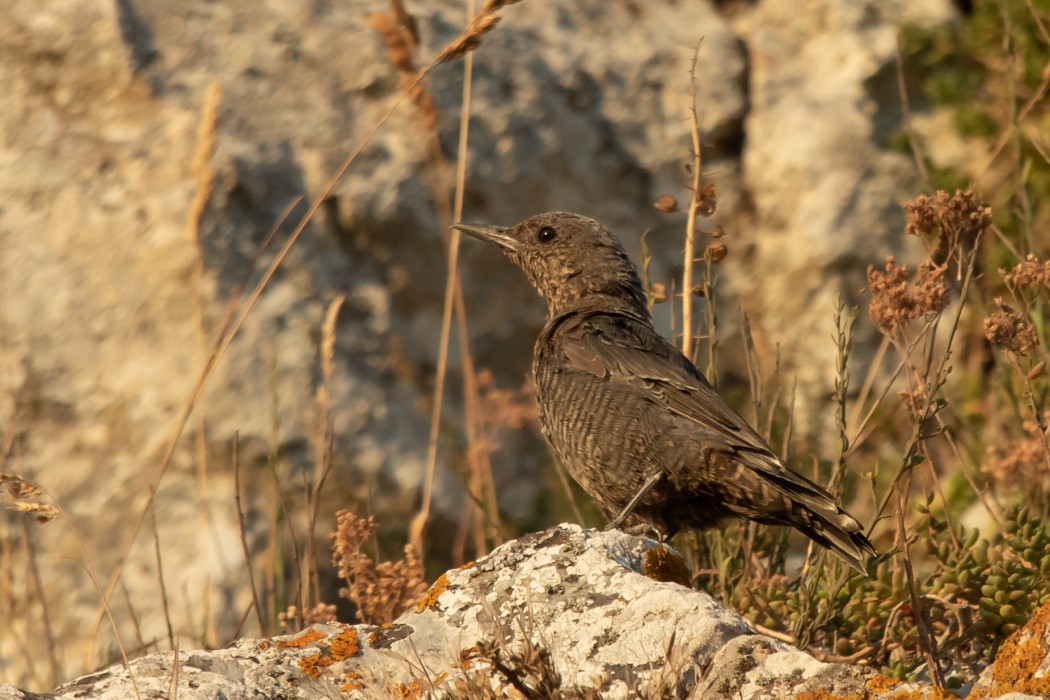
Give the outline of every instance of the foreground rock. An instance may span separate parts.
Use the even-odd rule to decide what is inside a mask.
[[[139,696],[176,695],[180,698],[253,698],[419,697],[430,692],[456,697],[547,697],[554,687],[571,697],[627,698],[632,697],[757,698],[808,697],[917,698],[933,696],[928,688],[900,684],[866,667],[821,662],[789,645],[754,632],[744,620],[709,597],[680,585],[688,573],[678,555],[649,539],[564,525],[508,543],[475,564],[443,574],[415,609],[390,626],[316,625],[299,634],[267,640],[242,640],[220,651],[182,651],[173,670],[173,654],[154,654],[131,663]],[[1004,664],[997,663],[975,688],[973,696],[1023,698],[1045,686],[1038,669],[1046,663],[1046,614],[1038,615],[1004,650],[1014,649]],[[135,695],[127,669],[116,666],[59,687],[50,698],[123,698]],[[0,699],[35,697],[8,686],[0,688]]]

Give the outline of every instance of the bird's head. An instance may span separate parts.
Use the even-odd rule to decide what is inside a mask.
[[[554,317],[571,305],[590,298],[608,297],[619,302],[626,302],[635,310],[648,316],[644,292],[636,269],[619,240],[601,224],[593,219],[572,213],[550,212],[531,217],[512,227],[466,224],[457,224],[452,227],[477,238],[498,244],[509,258],[521,267],[532,284],[548,302],[550,316]]]

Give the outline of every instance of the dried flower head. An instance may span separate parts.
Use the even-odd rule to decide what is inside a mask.
[[[342,578],[349,584],[339,593],[357,605],[359,617],[365,622],[380,624],[391,622],[412,606],[426,592],[422,559],[411,545],[405,545],[403,559],[396,562],[382,562],[377,565],[359,549],[369,537],[376,527],[373,517],[364,519],[347,510],[337,512],[337,530],[329,534],[333,541],[333,562]]]
[[[675,196],[664,194],[659,196],[654,204],[654,208],[664,213],[673,213],[678,211],[678,204]]]
[[[934,207],[932,198],[926,195],[920,195],[913,200],[903,203],[902,207],[906,214],[906,223],[905,230],[906,234],[921,237],[929,237],[939,230],[939,221]]]
[[[336,611],[338,606],[319,602],[312,608],[303,611],[302,617],[303,627],[319,623],[331,623],[337,620]],[[301,628],[298,622],[300,616],[297,606],[291,604],[287,609],[278,614],[278,621],[283,631],[287,633],[294,632]]]
[[[1009,489],[1015,489],[1018,484],[1031,485],[1041,485],[1045,491],[1050,485],[1050,479],[1047,479],[1047,440],[1050,435],[1040,434],[1042,430],[1034,420],[1024,420],[1025,435],[1019,438],[997,441],[996,447],[990,449],[987,457],[981,469],[995,483]],[[1050,419],[1050,411],[1044,414],[1044,421]]]
[[[714,265],[718,265],[724,260],[728,253],[727,245],[719,242],[713,242],[706,247],[704,256],[705,260],[709,261]]]
[[[436,61],[438,63],[448,62],[476,49],[480,44],[485,34],[492,30],[501,19],[497,12],[502,8],[520,2],[520,0],[487,0],[484,6],[471,20],[466,29],[443,49]]]
[[[531,379],[517,389],[501,389],[497,387],[492,372],[486,368],[478,372],[477,379],[481,419],[486,426],[492,429],[507,427],[518,429],[527,423],[537,421],[539,414],[535,385]]]
[[[890,333],[900,330],[913,320],[943,311],[949,300],[944,279],[946,267],[936,265],[928,260],[919,265],[913,284],[909,286],[907,266],[896,264],[893,256],[888,256],[884,272],[869,266],[867,274],[869,287],[872,297],[869,309],[871,317],[883,332]]]
[[[1000,268],[999,273],[1008,286],[1017,289],[1032,287],[1045,287],[1050,288],[1050,259],[1041,263],[1035,255],[1029,254],[1024,261],[1018,264],[1010,272]]]
[[[659,283],[653,283],[651,286],[651,296],[654,304],[666,303],[669,298],[666,285]]]
[[[714,214],[717,206],[717,197],[714,183],[710,182],[701,187],[697,194],[698,214],[703,217],[709,217]]]
[[[935,259],[940,260],[948,256],[959,244],[973,246],[978,237],[992,222],[992,209],[976,198],[972,190],[956,190],[953,196],[942,190],[938,190],[933,197],[921,195],[903,205],[907,220],[905,230],[907,234],[927,238],[937,236]]]
[[[1001,297],[996,297],[995,302],[999,309],[984,320],[984,332],[986,337],[992,344],[1021,356],[1026,355],[1039,344],[1032,323],[1025,317],[1006,304]]]

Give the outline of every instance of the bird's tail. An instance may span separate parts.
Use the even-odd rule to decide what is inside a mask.
[[[865,565],[869,556],[873,556],[878,553],[863,532],[861,524],[842,509],[832,504],[838,512],[833,514],[819,513],[811,510],[806,513],[798,513],[800,517],[791,524],[822,546],[833,552],[862,573],[866,573]]]
[[[760,477],[755,485],[756,492],[764,494],[766,505],[760,513],[741,511],[740,515],[770,524],[791,525],[820,545],[830,550],[861,572],[866,573],[865,565],[869,556],[875,556],[878,552],[865,535],[861,523],[842,508],[824,488],[778,462],[779,469],[765,468],[751,473]]]

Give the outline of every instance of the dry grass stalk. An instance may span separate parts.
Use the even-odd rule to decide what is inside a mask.
[[[110,595],[104,592],[91,564],[84,541],[72,520],[46,489],[20,476],[7,472],[0,472],[0,492],[7,508],[14,511],[32,515],[38,523],[47,523],[63,516],[77,545],[82,566],[101,600],[102,615],[109,621],[114,640],[120,653],[123,666],[129,675],[135,697],[141,700],[141,695],[134,677],[130,669],[128,651],[121,637],[112,609],[109,604]],[[93,630],[91,637],[93,640],[97,630]]]
[[[187,229],[192,246],[200,247],[200,223],[207,205],[214,190],[215,172],[210,164],[216,150],[216,134],[218,123],[218,110],[221,99],[221,86],[216,82],[212,82],[206,90],[197,135],[197,146],[190,169],[197,179],[197,187],[194,198],[188,212]]]
[[[548,698],[552,700],[598,700],[602,697],[599,689],[566,687],[556,668],[549,650],[532,642],[531,636],[525,635],[524,648],[519,652],[510,651],[500,642],[482,641],[461,653],[461,662],[465,664],[480,661],[489,665],[500,682],[499,695],[482,693],[481,697],[509,697],[512,689],[523,698]]]
[[[207,342],[204,324],[204,257],[201,242],[201,226],[208,204],[214,191],[216,173],[211,165],[216,149],[216,139],[219,117],[219,108],[222,94],[219,82],[211,82],[206,89],[197,132],[196,147],[190,166],[197,182],[196,190],[188,211],[187,233],[194,250],[193,282],[194,294],[194,317],[200,361],[204,362],[207,349]],[[205,528],[212,529],[214,525],[209,506],[209,498],[205,412],[203,405],[197,415],[196,428],[196,449],[197,483],[201,513]]]
[[[453,311],[456,316],[462,363],[466,418],[466,435],[468,447],[469,490],[483,495],[484,513],[477,502],[468,502],[464,524],[473,520],[477,554],[487,552],[486,537],[500,528],[491,466],[477,409],[478,398],[462,291],[457,272],[460,234],[455,230],[448,239],[447,275],[427,459],[423,481],[421,508],[410,525],[410,540],[417,552],[424,553],[424,536],[432,497]],[[453,210],[448,207],[446,165],[437,131],[438,113],[432,97],[423,85],[422,79],[429,70],[447,58],[439,57],[424,70],[417,73],[413,53],[418,46],[414,20],[399,2],[392,0],[391,15],[373,15],[373,24],[381,33],[407,92],[412,95],[421,115],[428,149],[428,177],[444,230],[462,218],[466,167],[472,68],[472,54],[466,52]],[[495,2],[489,1],[463,34],[477,43],[481,34],[495,25],[495,12],[511,2]],[[453,550],[461,558],[467,533],[462,526],[454,539]]]
[[[318,581],[318,561],[315,537],[321,491],[332,469],[332,453],[333,431],[330,410],[330,385],[334,370],[333,364],[336,338],[336,326],[339,312],[346,299],[346,294],[338,294],[329,305],[322,325],[320,349],[321,379],[316,392],[317,415],[314,432],[314,450],[315,454],[313,488],[309,492],[306,504],[309,522],[309,527],[306,535],[307,555],[302,564],[300,576],[300,599],[303,603],[304,614],[309,613],[309,601],[314,598],[320,606],[320,589]],[[308,624],[304,617],[301,624]]]
[[[403,89],[409,94],[416,105],[427,129],[436,129],[438,118],[437,108],[431,94],[417,78],[419,74],[413,55],[418,46],[418,37],[415,32],[415,21],[396,0],[392,0],[393,10],[388,14],[377,11],[372,13],[369,19],[370,26],[378,31],[388,51],[391,63],[398,71]]]
[[[693,335],[694,329],[692,312],[693,300],[693,279],[695,256],[696,222],[700,213],[701,193],[704,188],[702,180],[702,155],[699,127],[699,120],[696,104],[696,70],[700,48],[697,44],[690,67],[690,130],[692,149],[692,171],[691,194],[688,211],[682,277],[682,334],[681,353],[689,358],[693,357]],[[709,369],[709,379],[714,380]]]
[[[239,537],[250,589],[252,593],[252,606],[255,610],[260,634],[264,634],[267,628],[264,619],[262,604],[255,578],[248,538],[246,521],[241,499],[241,494],[239,433],[235,432],[233,444],[234,497],[239,529]]]
[[[384,624],[392,622],[421,598],[427,590],[421,559],[412,545],[405,545],[403,559],[395,562],[386,561],[377,564],[360,549],[372,535],[376,527],[373,517],[364,519],[347,510],[337,512],[337,530],[329,534],[332,539],[333,563],[348,586],[339,593],[356,604],[361,621],[370,624]]]

